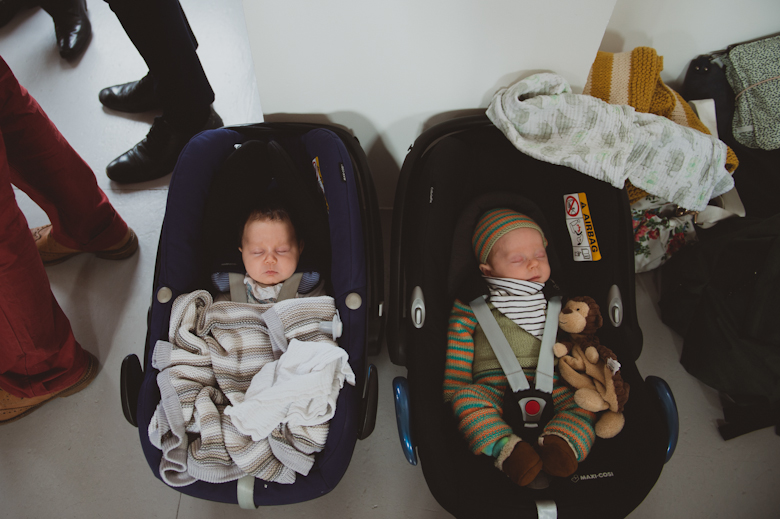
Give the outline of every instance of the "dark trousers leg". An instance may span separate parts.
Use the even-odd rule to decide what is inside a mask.
[[[182,130],[198,130],[208,117],[208,107],[214,102],[214,95],[196,52],[197,43],[178,0],[106,0],[118,18],[128,36],[146,63],[155,82],[157,95],[162,101],[165,119],[174,126]]]

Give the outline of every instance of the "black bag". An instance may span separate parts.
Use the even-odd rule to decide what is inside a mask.
[[[780,191],[780,149],[772,150],[751,149],[738,142],[733,135],[732,122],[735,110],[735,95],[727,79],[718,57],[726,51],[721,51],[699,56],[691,61],[680,93],[686,101],[705,99],[714,99],[716,107],[718,137],[732,149],[739,159],[739,165],[733,175],[735,184],[748,216],[763,218],[780,213],[780,204],[775,203]]]
[[[780,214],[763,220],[744,218],[724,220],[711,229],[699,231],[699,241],[685,247],[663,267],[660,305],[663,322],[684,337],[681,362],[687,371],[706,384],[721,392],[726,423],[719,427],[722,436],[727,439],[775,424],[780,436],[780,326],[778,322],[775,301],[780,291]]]

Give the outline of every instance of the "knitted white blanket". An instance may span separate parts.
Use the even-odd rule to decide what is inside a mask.
[[[706,207],[709,200],[732,189],[734,182],[725,168],[727,146],[716,138],[677,124],[661,116],[637,112],[630,106],[609,104],[595,97],[573,94],[567,82],[559,75],[544,73],[534,75],[496,93],[487,111],[488,117],[520,151],[540,160],[566,166],[623,189],[626,178],[635,186],[687,209],[700,211]]]
[[[283,419],[275,424],[267,437],[256,440],[240,431],[225,412],[226,407],[241,405],[253,379],[265,365],[279,361],[291,340],[321,342],[344,353],[342,366],[330,374],[354,384],[354,376],[346,361],[346,353],[328,336],[319,331],[319,322],[332,320],[335,310],[333,299],[328,297],[290,299],[273,305],[258,305],[229,302],[213,302],[209,293],[203,290],[180,296],[174,303],[169,328],[169,341],[158,341],[153,354],[153,366],[160,371],[157,378],[161,393],[161,401],[149,425],[148,432],[151,443],[163,451],[160,469],[161,478],[172,487],[186,486],[197,480],[218,483],[234,480],[249,474],[267,481],[293,484],[297,473],[308,474],[316,453],[324,449],[331,409],[324,408],[321,421],[314,420],[302,425]],[[332,379],[329,388],[337,394],[326,398],[334,403],[341,385]],[[311,394],[312,399],[322,398],[321,394]]]

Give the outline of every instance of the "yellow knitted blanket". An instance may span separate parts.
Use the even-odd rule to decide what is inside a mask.
[[[655,49],[647,47],[637,47],[632,52],[610,53],[599,51],[590,71],[583,93],[598,98],[611,104],[628,105],[640,112],[663,116],[678,124],[695,129],[709,135],[711,133],[696,115],[688,103],[676,92],[664,84],[660,77],[660,73],[663,69],[663,57],[658,55]],[[629,199],[632,204],[645,197],[647,193],[626,181]],[[738,167],[738,160],[732,149],[728,148],[725,167],[730,174]]]

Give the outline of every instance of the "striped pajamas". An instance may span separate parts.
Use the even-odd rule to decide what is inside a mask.
[[[458,420],[458,428],[474,453],[478,454],[500,439],[511,434],[513,429],[502,418],[503,397],[508,386],[506,377],[501,369],[491,369],[473,375],[474,343],[473,336],[478,324],[469,306],[456,300],[451,313],[448,332],[448,344],[445,368],[444,393],[445,401],[451,402],[454,413]],[[559,384],[559,375],[556,371],[554,378],[553,401],[556,413],[543,430],[543,435],[553,434],[564,438],[574,449],[578,462],[584,460],[591,448],[595,439],[594,425],[595,414],[577,406],[574,400],[574,390],[565,385]],[[523,369],[532,387],[536,369]]]

